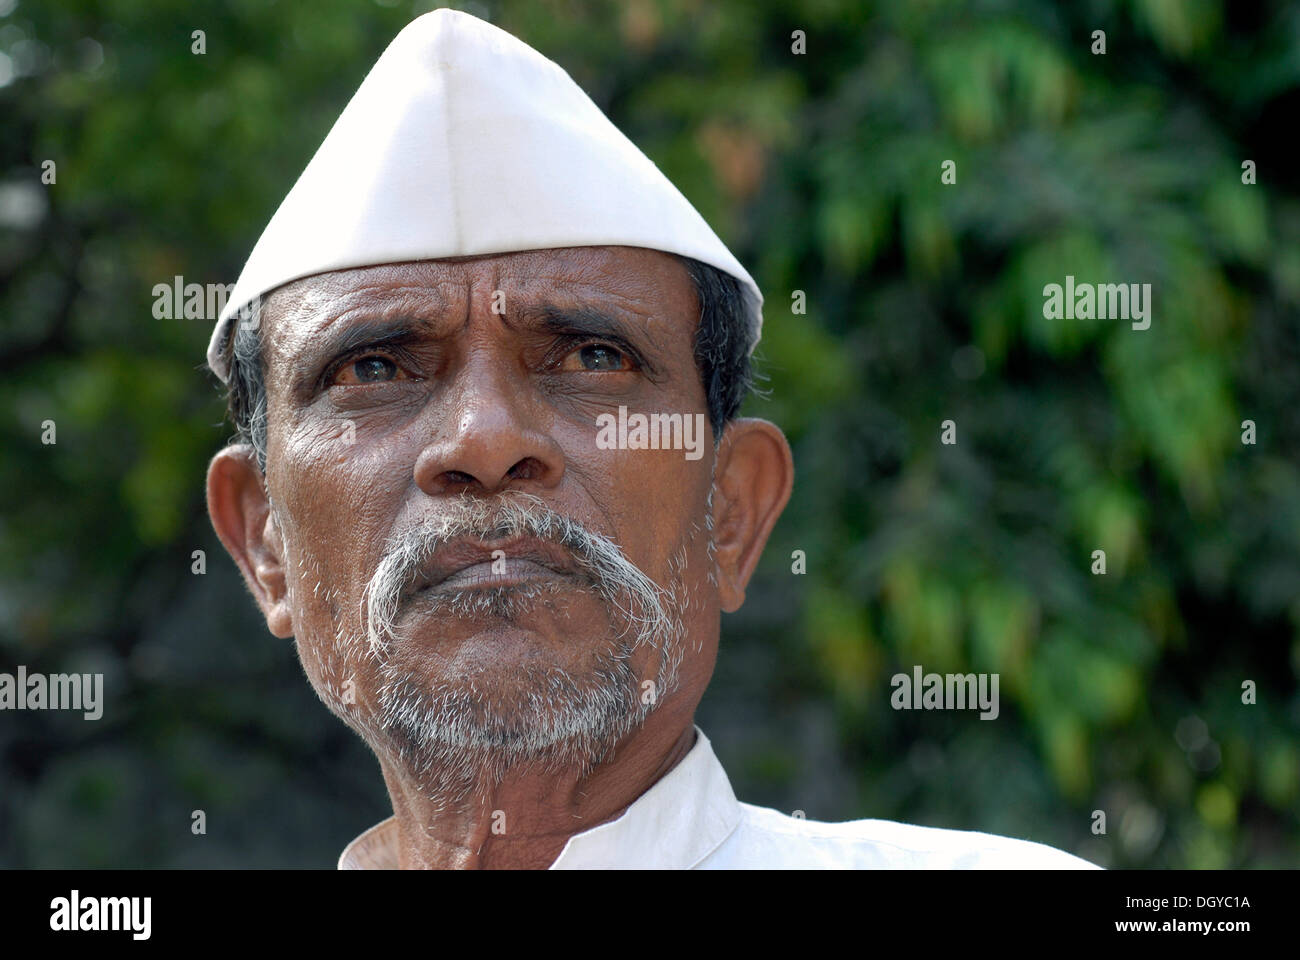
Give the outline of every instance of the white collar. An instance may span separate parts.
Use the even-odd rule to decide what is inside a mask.
[[[635,868],[656,869],[681,869],[694,867],[720,846],[739,824],[742,813],[726,774],[703,731],[695,725],[696,741],[685,757],[638,798],[618,818],[572,836],[549,869]],[[341,852],[338,869],[397,869],[397,819],[391,817],[360,834]]]

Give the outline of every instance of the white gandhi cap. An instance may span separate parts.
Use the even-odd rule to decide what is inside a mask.
[[[230,320],[244,307],[286,282],[326,271],[395,262],[576,246],[611,245],[643,247],[687,256],[719,268],[742,282],[754,344],[760,334],[762,295],[754,281],[699,214],[648,157],[621,133],[561,67],[503,30],[458,10],[438,9],[408,23],[379,58],[259,238],[215,326],[207,355],[209,365],[224,382],[229,375],[221,354]]]

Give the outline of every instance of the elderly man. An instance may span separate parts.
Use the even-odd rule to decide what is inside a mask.
[[[395,812],[346,848],[338,866],[407,868],[1091,866],[1050,847],[1005,838],[873,821],[825,824],[738,802],[694,714],[716,662],[721,612],[737,610],[771,529],[792,493],[793,463],[785,437],[772,423],[735,417],[749,385],[749,357],[759,334],[761,296],[754,282],[689,204],[557,66],[501,30],[460,12],[440,10],[413,21],[380,58],[259,240],[213,334],[208,363],[227,385],[240,439],[213,458],[207,483],[211,519],[277,637],[294,637],[305,672],[323,701],[375,751]],[[710,441],[690,452],[692,424]]]

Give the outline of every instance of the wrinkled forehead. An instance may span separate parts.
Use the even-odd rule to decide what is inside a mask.
[[[677,258],[659,251],[630,247],[577,247],[397,263],[338,270],[302,278],[279,287],[266,298],[262,310],[263,356],[269,368],[292,362],[359,323],[417,321],[428,326],[434,335],[448,335],[464,325],[474,311],[487,311],[518,319],[544,315],[549,310],[588,310],[667,347],[684,336],[689,345],[699,308],[689,273]]]

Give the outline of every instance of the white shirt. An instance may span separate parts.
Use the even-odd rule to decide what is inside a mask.
[[[977,832],[925,827],[872,819],[832,823],[797,818],[778,811],[738,801],[706,735],[696,726],[696,741],[686,756],[615,819],[572,836],[549,869],[773,869],[792,868],[871,869],[1098,869],[1094,864],[1046,845]],[[397,821],[391,817],[361,834],[343,850],[338,869],[397,869]]]

